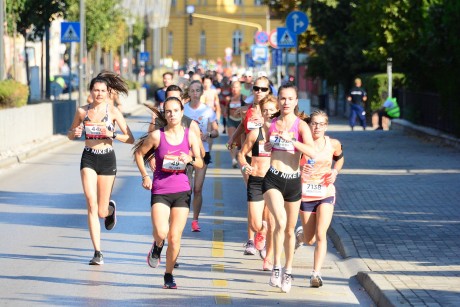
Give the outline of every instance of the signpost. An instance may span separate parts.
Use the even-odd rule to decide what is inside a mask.
[[[308,27],[309,23],[309,22],[308,18],[306,14],[300,11],[294,11],[290,13],[289,14],[286,19],[286,26],[289,31],[295,35],[296,39],[296,59],[295,63],[296,69],[296,75],[295,80],[297,87],[298,85],[299,72],[298,57],[298,52],[297,35],[298,35],[306,31]]]
[[[69,54],[69,84],[67,85],[69,89],[69,101],[71,100],[72,84],[72,61],[71,63],[72,57],[72,42],[80,42],[81,38],[80,31],[80,22],[61,22],[61,43],[70,43]]]

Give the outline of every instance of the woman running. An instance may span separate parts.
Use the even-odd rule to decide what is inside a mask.
[[[275,219],[274,240],[274,265],[269,284],[275,287],[280,287],[282,292],[289,292],[291,288],[292,270],[293,257],[295,244],[294,230],[298,217],[301,198],[301,182],[299,168],[300,157],[301,153],[314,157],[313,141],[310,130],[306,123],[298,117],[298,103],[297,88],[292,83],[280,86],[278,99],[280,111],[279,116],[274,118],[271,122],[269,130],[269,138],[270,142],[266,144],[266,150],[271,150],[271,158],[270,167],[264,178],[262,187],[264,194],[264,199]],[[286,259],[284,268],[281,273],[281,257],[283,244]]]
[[[241,114],[242,114],[241,109],[245,104],[243,97],[241,94],[241,83],[238,81],[236,81],[231,83],[231,96],[230,100],[228,104],[228,120],[227,118],[228,134],[229,138],[232,138],[235,131],[240,124],[242,119]],[[231,148],[230,152],[232,160],[232,168],[238,168],[238,163],[236,157],[238,152],[237,148]]]
[[[263,179],[270,165],[270,151],[265,151],[264,146],[268,139],[268,132],[270,125],[272,115],[278,111],[278,103],[275,97],[269,95],[263,99],[259,103],[264,119],[264,126],[258,129],[250,131],[238,155],[238,160],[242,167],[242,172],[249,176],[247,187],[248,215],[248,224],[252,231],[256,233],[254,241],[255,248],[261,252],[266,247],[266,253],[263,257],[263,270],[268,271],[272,270],[272,260],[273,251],[271,242],[273,230],[273,221],[267,224],[267,219],[264,219],[265,202],[263,197],[262,186]],[[251,165],[247,163],[245,155],[252,153]]]
[[[252,105],[248,105],[241,107],[242,121],[237,128],[227,143],[227,149],[232,150],[240,144],[244,143],[245,137],[251,130],[255,130],[263,126],[263,117],[260,109],[259,102],[271,93],[269,85],[270,83],[267,77],[260,77],[256,79],[253,87],[254,99]],[[245,245],[244,255],[256,255],[256,249],[254,245],[254,233],[248,224],[248,240]],[[242,171],[243,178],[246,184],[248,180],[248,174]],[[251,165],[250,156],[246,156],[246,162]]]
[[[327,252],[327,237],[326,235],[332,219],[336,197],[336,193],[334,183],[339,172],[343,168],[344,161],[342,147],[341,143],[337,139],[332,139],[325,135],[328,124],[328,117],[326,113],[320,110],[312,113],[310,117],[307,121],[311,130],[315,148],[316,156],[314,160],[309,159],[307,156],[303,156],[300,163],[302,170],[302,200],[300,208],[300,214],[302,225],[297,228],[296,233],[296,248],[305,242],[310,245],[316,244],[314,255],[313,269],[310,280],[311,287],[319,287],[323,285],[323,281],[320,272],[323,263]]]
[[[134,157],[142,178],[142,186],[146,189],[152,191],[151,200],[151,213],[154,241],[147,258],[148,264],[155,268],[159,266],[161,254],[165,239],[169,240],[166,255],[166,268],[164,276],[164,288],[173,289],[177,288],[172,272],[179,253],[182,233],[187,221],[191,199],[191,192],[189,180],[185,171],[188,163],[198,168],[203,168],[203,160],[201,159],[199,141],[194,133],[190,133],[189,128],[184,128],[181,122],[184,108],[180,100],[175,97],[168,97],[164,103],[165,119],[167,123],[165,127],[152,131],[141,145],[135,147]],[[153,147],[155,159],[155,166],[153,183],[146,169],[144,157]]]
[[[85,134],[85,147],[81,158],[80,171],[83,188],[87,204],[89,232],[95,252],[89,263],[91,265],[100,265],[104,263],[100,239],[101,234],[99,218],[105,218],[105,228],[109,230],[114,229],[116,222],[116,203],[110,198],[117,170],[116,157],[112,144],[115,139],[124,143],[132,144],[135,140],[122,114],[118,109],[108,102],[108,96],[118,93],[128,94],[128,88],[126,82],[115,73],[103,71],[90,81],[91,103],[77,109],[73,122],[67,135],[70,140],[81,137],[84,130]],[[117,124],[122,133],[116,133],[114,124]]]

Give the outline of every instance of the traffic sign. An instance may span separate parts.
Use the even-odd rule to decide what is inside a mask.
[[[283,27],[278,27],[277,30],[277,42],[278,48],[293,48],[297,46],[297,36],[290,32],[287,28]]]
[[[282,49],[272,49],[272,54],[273,64],[274,66],[278,66],[282,65]]]
[[[140,52],[140,61],[147,62],[149,61],[149,52]]]
[[[253,59],[251,55],[250,54],[246,54],[245,56],[246,64],[248,67],[255,67],[255,64]]]
[[[266,62],[268,58],[268,47],[264,46],[253,45],[251,49],[252,49],[252,57],[255,62]]]
[[[257,44],[263,45],[267,43],[269,38],[267,33],[264,31],[258,31],[255,35],[255,40]]]
[[[278,47],[277,42],[277,31],[275,28],[274,31],[273,29],[269,35],[269,43],[271,47],[276,48]]]
[[[61,22],[61,43],[80,42],[80,22]]]
[[[297,35],[302,33],[305,32],[308,26],[309,22],[308,18],[306,14],[300,11],[294,11],[290,13],[289,14],[286,19],[286,26],[293,34]]]

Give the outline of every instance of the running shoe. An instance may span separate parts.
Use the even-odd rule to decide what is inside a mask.
[[[269,259],[267,258],[266,257],[263,261],[263,271],[271,271],[273,269],[273,265]]]
[[[89,265],[100,265],[104,264],[103,256],[101,252],[99,251],[95,251],[94,254],[93,258],[90,260]]]
[[[323,285],[323,281],[321,275],[320,277],[320,273],[313,271],[310,280],[310,286],[313,287],[318,288],[322,286]]]
[[[262,223],[263,225],[263,229],[262,227],[263,232],[261,231],[257,232],[256,235],[254,239],[255,248],[260,251],[265,248],[266,238],[267,224],[264,220]]]
[[[272,274],[270,278],[269,285],[273,287],[276,287],[281,288],[281,282],[282,282],[280,273],[280,269],[279,268],[275,268],[272,270]]]
[[[295,244],[295,248],[294,252],[296,252],[297,249],[305,243],[303,242],[304,238],[303,228],[302,226],[298,226],[295,232],[296,241]]]
[[[238,163],[236,159],[233,159],[232,162],[232,167],[235,169],[239,168],[238,167]]]
[[[148,254],[147,258],[147,262],[149,266],[153,268],[157,268],[159,266],[161,259],[161,253],[164,245],[164,241],[163,240],[163,244],[161,247],[157,246],[156,242],[154,241],[151,249]]]
[[[245,246],[244,255],[255,255],[256,253],[256,251],[253,240],[248,240],[246,244],[243,246]]]
[[[164,284],[163,289],[177,289],[177,286],[174,279],[173,275],[169,273],[165,273],[164,276]]]
[[[265,259],[267,254],[266,247],[262,248],[264,249],[258,251],[259,253],[260,258],[263,260]]]
[[[198,223],[198,220],[193,220],[191,226],[192,233],[193,232],[201,232],[201,229]]]
[[[177,261],[174,265],[174,268],[179,268],[180,265]]]
[[[291,289],[291,285],[293,277],[292,278],[292,274],[288,274],[284,272],[281,284],[281,291],[285,293],[289,293]]]
[[[104,222],[106,230],[112,230],[115,226],[117,221],[116,216],[116,204],[114,200],[110,200],[109,203],[109,207],[112,207],[113,209],[113,210],[112,214],[106,217]]]

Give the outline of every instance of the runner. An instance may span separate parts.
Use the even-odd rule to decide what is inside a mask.
[[[206,75],[202,78],[203,90],[203,94],[200,98],[204,100],[202,101],[215,112],[217,120],[220,120],[221,114],[221,108],[218,94],[217,89],[213,88],[213,84],[212,77],[208,75]]]
[[[168,246],[166,254],[166,268],[164,276],[164,288],[173,289],[177,288],[172,272],[179,253],[182,233],[186,223],[190,207],[191,195],[190,183],[185,172],[186,164],[190,163],[198,168],[204,167],[200,154],[199,141],[194,133],[189,133],[189,129],[182,126],[183,106],[179,98],[171,97],[166,99],[164,105],[165,115],[162,119],[167,121],[167,125],[150,133],[140,146],[135,149],[135,160],[141,174],[143,188],[152,191],[151,202],[151,213],[154,241],[147,259],[149,265],[155,268],[160,265],[161,253],[166,237],[168,241]],[[145,156],[152,147],[155,152],[155,167],[153,183],[145,167]]]
[[[242,119],[241,114],[242,114],[241,109],[245,104],[243,97],[241,94],[241,83],[238,81],[236,81],[231,83],[231,97],[228,106],[228,117],[227,122],[228,128],[228,135],[231,139],[235,131],[240,124]],[[238,151],[236,147],[230,149],[232,161],[232,168],[238,168],[238,162],[236,158]]]
[[[89,232],[95,252],[89,263],[91,265],[102,265],[104,261],[101,249],[101,230],[99,218],[105,218],[105,229],[112,230],[116,224],[116,203],[110,198],[117,170],[116,157],[112,144],[115,139],[124,143],[132,144],[135,140],[121,112],[115,107],[107,102],[108,96],[114,93],[128,94],[128,88],[126,82],[113,72],[103,71],[90,81],[90,90],[93,102],[77,109],[71,126],[67,135],[70,140],[81,137],[84,130],[85,134],[85,147],[81,158],[80,171],[83,188],[87,204]],[[115,132],[116,123],[123,134]]]
[[[268,95],[271,94],[269,86],[269,80],[265,77],[261,77],[256,80],[253,88],[254,94],[254,99],[253,104],[241,107],[242,121],[231,137],[227,143],[227,148],[230,150],[245,142],[245,137],[249,132],[251,130],[257,129],[263,125],[263,119],[260,108],[259,102]],[[256,255],[256,250],[254,246],[254,233],[248,224],[248,240],[245,245],[244,255]],[[248,175],[244,172],[242,172],[243,178],[247,185]],[[246,156],[247,163],[251,165],[250,156]]]
[[[342,147],[341,143],[337,139],[332,139],[325,135],[328,124],[328,117],[326,113],[320,110],[312,113],[308,121],[311,130],[315,146],[316,156],[314,160],[309,160],[309,157],[303,156],[300,163],[302,170],[302,200],[300,210],[300,214],[302,226],[299,226],[296,231],[296,249],[305,242],[310,245],[316,244],[314,255],[313,269],[310,280],[311,287],[319,287],[323,285],[323,281],[320,272],[323,263],[327,252],[327,231],[330,225],[332,219],[336,197],[336,193],[334,183],[339,172],[343,168],[344,161]]]
[[[205,150],[204,163],[204,167],[199,169],[195,169],[195,174],[193,188],[193,219],[191,227],[193,232],[200,232],[201,230],[198,221],[199,216],[202,206],[203,199],[202,196],[202,190],[208,165],[211,163],[210,143],[210,139],[216,138],[219,136],[217,119],[214,111],[203,103],[202,103],[200,99],[203,92],[203,87],[200,81],[194,80],[189,84],[188,93],[191,101],[184,106],[184,115],[185,115],[198,122],[201,133],[201,138]]]
[[[298,117],[298,98],[296,85],[289,83],[280,87],[278,99],[280,111],[278,116],[272,120],[269,130],[270,142],[266,144],[265,150],[271,150],[271,158],[270,167],[264,178],[262,186],[265,201],[275,219],[274,240],[274,265],[269,284],[275,287],[280,287],[282,292],[289,292],[291,288],[293,255],[295,243],[294,230],[298,218],[301,196],[301,182],[299,168],[300,157],[301,153],[314,157],[315,155],[311,133],[306,123]],[[281,257],[283,244],[286,259],[284,268],[281,272]]]
[[[265,143],[268,142],[268,131],[271,121],[271,116],[278,111],[278,103],[275,97],[269,95],[263,99],[259,103],[264,119],[264,126],[250,131],[238,155],[238,160],[242,168],[242,172],[248,174],[247,194],[248,208],[248,224],[252,231],[256,233],[254,243],[255,247],[260,253],[263,260],[263,271],[271,271],[273,267],[272,262],[273,251],[272,244],[272,239],[274,220],[270,213],[271,218],[267,224],[268,219],[264,219],[265,202],[263,197],[262,186],[263,179],[270,165],[270,158],[271,152],[265,152],[264,147]],[[246,163],[245,155],[252,153],[252,159],[251,164]],[[262,253],[265,248],[265,254]]]

